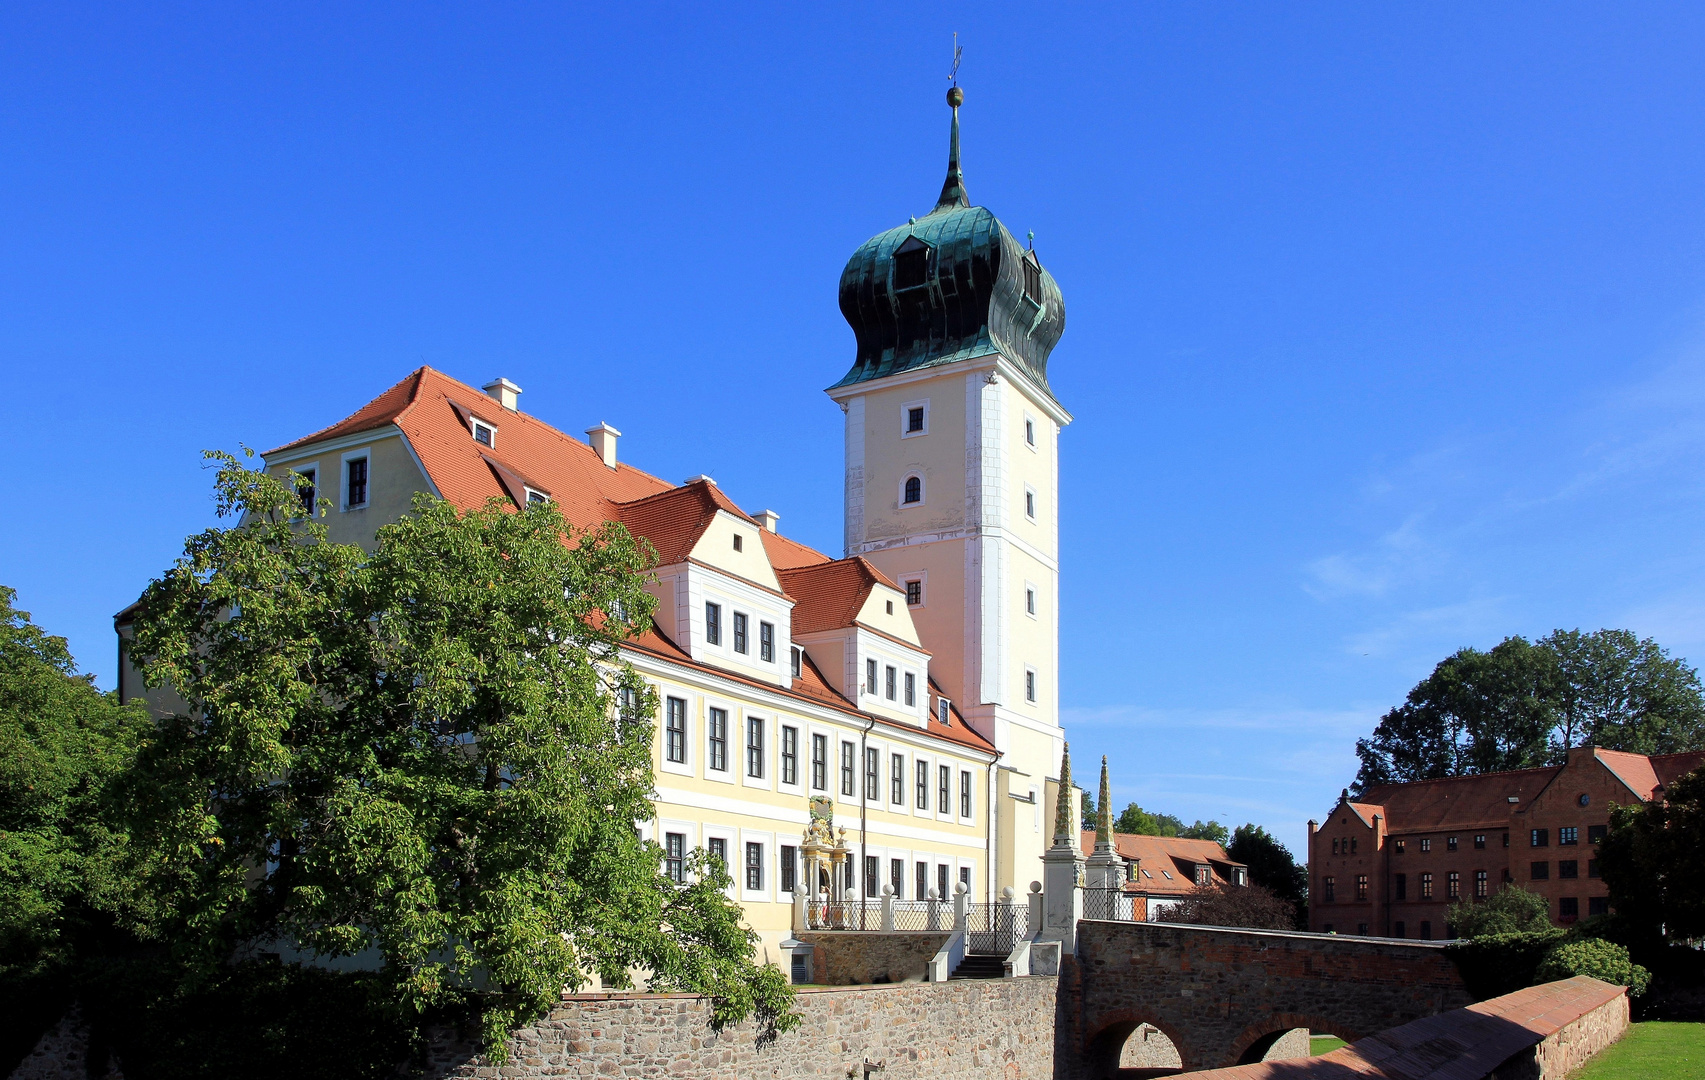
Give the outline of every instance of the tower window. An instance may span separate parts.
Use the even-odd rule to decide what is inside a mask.
[[[1026,670],[1025,675],[1025,696],[1027,701],[1034,703],[1037,699],[1036,672],[1032,670]]]
[[[907,433],[915,433],[924,431],[924,409],[919,406],[908,408],[907,413]]]
[[[914,288],[924,285],[927,281],[929,248],[914,238],[907,241],[908,245],[915,243],[917,246],[897,251],[894,257],[894,284],[896,291]]]
[[[1035,520],[1036,516],[1036,499],[1035,492],[1027,488],[1025,494],[1025,514],[1030,520]]]
[[[893,601],[890,600],[885,602],[885,606],[886,614],[890,615],[894,615],[894,608]]]
[[[923,501],[922,484],[921,478],[917,476],[910,476],[904,480],[902,502],[907,505],[918,504]]]
[[[904,583],[906,598],[907,606],[919,606],[922,602],[922,582],[918,580],[911,580]]]
[[[1041,272],[1039,265],[1035,262],[1033,256],[1026,256],[1022,261],[1024,272],[1024,282],[1025,295],[1040,307],[1042,303],[1042,295]]]
[[[1035,423],[1033,419],[1026,418],[1025,423],[1025,440],[1028,445],[1032,447],[1036,446]]]
[[[1037,612],[1036,593],[1034,588],[1027,587],[1025,591],[1026,601],[1026,613],[1034,617]]]

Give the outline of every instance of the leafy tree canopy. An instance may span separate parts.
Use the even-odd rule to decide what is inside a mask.
[[[1587,938],[1558,944],[1549,951],[1536,970],[1535,981],[1541,983],[1555,981],[1583,975],[1630,988],[1630,997],[1640,997],[1650,986],[1651,974],[1646,968],[1632,962],[1628,949],[1623,945],[1605,940]]]
[[[1261,827],[1253,824],[1245,824],[1234,831],[1226,850],[1231,859],[1248,865],[1250,881],[1293,903],[1306,899],[1308,879],[1307,868],[1298,865],[1288,848]]]
[[[1673,944],[1685,944],[1705,937],[1705,767],[1677,779],[1664,793],[1662,799],[1639,805],[1612,808],[1611,827],[1599,853],[1600,866],[1615,913],[1643,936],[1667,938]]]
[[[1457,938],[1472,939],[1497,935],[1545,932],[1552,929],[1547,899],[1518,886],[1511,885],[1503,888],[1487,900],[1477,903],[1461,901],[1452,904],[1448,910],[1446,920],[1452,934]]]
[[[1296,922],[1296,904],[1259,885],[1235,886],[1216,882],[1196,887],[1180,901],[1149,916],[1156,921],[1218,926],[1276,929],[1293,929]]]
[[[148,724],[145,714],[94,688],[91,676],[79,674],[63,638],[47,635],[14,605],[15,591],[0,586],[0,982],[42,975],[69,962],[79,936],[108,912],[124,908],[128,891],[120,870],[123,834],[111,827],[102,805],[111,782],[128,765]]]
[[[1534,642],[1512,636],[1487,651],[1465,648],[1446,658],[1409,693],[1404,703],[1384,714],[1371,737],[1356,742],[1361,765],[1353,789],[1358,795],[1375,785],[1559,764],[1570,747],[1591,743],[1605,748],[1650,754],[1705,748],[1705,697],[1697,672],[1657,644],[1625,630],[1559,630]]]
[[[1166,813],[1155,814],[1144,810],[1133,801],[1115,818],[1113,831],[1130,834],[1212,840],[1223,844],[1228,838],[1228,829],[1216,821],[1197,821],[1190,825],[1185,825],[1180,818]]]
[[[634,823],[650,818],[653,694],[618,655],[617,642],[646,626],[654,603],[642,587],[652,554],[616,524],[576,532],[549,502],[516,512],[498,502],[464,514],[442,500],[419,496],[409,517],[380,528],[374,550],[328,541],[323,524],[302,518],[296,490],[228,455],[216,454],[218,509],[236,522],[191,537],[179,562],[144,593],[131,654],[151,686],[168,686],[188,704],[146,743],[128,788],[137,871],[161,904],[140,928],[210,970],[242,942],[291,941],[322,957],[378,956],[380,982],[406,1015],[458,1001],[480,1015],[489,1051],[500,1054],[507,1034],[595,972],[609,985],[626,986],[630,970],[648,972],[651,988],[710,994],[719,1023],[751,1016],[783,1028],[797,1022],[782,973],[754,962],[754,938],[725,894],[727,872],[700,856],[685,887],[664,876],[658,846],[639,840]]]

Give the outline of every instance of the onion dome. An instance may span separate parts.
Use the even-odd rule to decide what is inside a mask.
[[[958,107],[963,95],[956,86],[947,95],[953,109],[948,170],[938,202],[928,215],[874,236],[857,249],[843,271],[839,291],[840,308],[857,338],[857,358],[837,387],[999,352],[1019,367],[1047,392],[1046,363],[1065,326],[1063,300],[1059,287],[1032,250],[1026,250],[988,209],[969,204],[961,169]]]

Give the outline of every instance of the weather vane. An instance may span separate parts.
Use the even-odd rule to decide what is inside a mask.
[[[961,60],[962,48],[957,41],[957,34],[955,31],[954,36],[953,59],[952,66],[949,73],[949,78],[953,86],[957,87],[956,74]]]

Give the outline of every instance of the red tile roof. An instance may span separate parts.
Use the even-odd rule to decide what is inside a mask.
[[[1705,750],[1664,755],[1654,755],[1649,760],[1660,784],[1667,787],[1681,777],[1705,765]]]
[[[1246,866],[1231,859],[1220,843],[1207,840],[1122,833],[1115,833],[1113,839],[1115,852],[1127,860],[1137,861],[1139,868],[1150,871],[1148,876],[1138,873],[1133,890],[1155,895],[1186,895],[1195,887],[1194,867],[1204,863],[1213,867],[1216,878],[1222,881],[1229,880],[1228,868]],[[1086,855],[1094,852],[1095,830],[1083,830],[1080,837],[1080,845]]]
[[[1650,759],[1645,755],[1601,749],[1595,749],[1595,756],[1643,801],[1653,798],[1660,784]]]
[[[1395,834],[1507,821],[1513,805],[1526,805],[1560,772],[1561,765],[1541,768],[1376,786],[1363,793],[1357,804],[1370,820],[1373,813],[1383,813],[1387,830]],[[1509,803],[1511,795],[1519,799],[1517,804]]]
[[[570,524],[582,529],[617,520],[657,548],[661,566],[681,562],[720,509],[754,522],[713,483],[702,480],[678,487],[623,462],[611,469],[592,447],[523,412],[506,410],[480,390],[423,366],[341,422],[267,452],[269,458],[327,440],[396,425],[406,438],[442,497],[469,510],[496,498],[525,504],[525,486],[548,494]],[[801,612],[807,626],[850,625],[874,581],[898,588],[862,558],[835,560],[801,543],[763,531],[765,551],[775,569],[799,585],[806,595],[794,613],[796,634],[801,633]],[[788,692],[894,727],[920,730],[912,725],[864,713],[834,689],[805,656],[801,676]],[[636,648],[772,690],[776,687],[694,661],[656,629],[630,643]],[[925,730],[934,737],[993,754],[993,745],[969,728],[955,710],[948,726],[932,720]],[[476,416],[497,430],[491,447],[473,441],[467,417]]]

